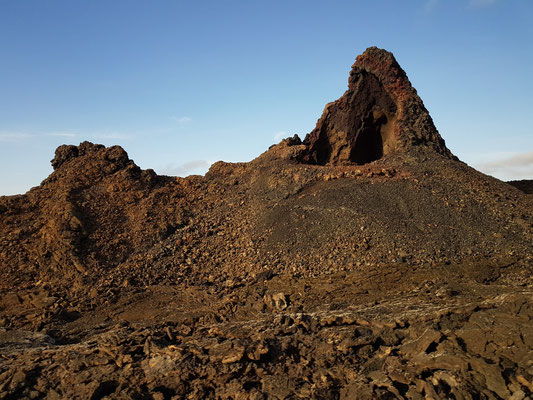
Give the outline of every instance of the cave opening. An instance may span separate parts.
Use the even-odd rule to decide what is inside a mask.
[[[384,139],[382,135],[384,126],[387,124],[387,118],[383,115],[376,119],[371,117],[365,121],[361,130],[358,134],[355,140],[350,157],[351,161],[359,165],[366,164],[379,159],[383,157],[384,153]]]

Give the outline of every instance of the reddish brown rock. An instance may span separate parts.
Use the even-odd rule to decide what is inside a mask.
[[[446,147],[422,101],[408,79],[406,74],[395,59],[392,53],[372,46],[358,57],[350,73],[348,89],[341,98],[327,105],[314,130],[306,136],[304,143],[309,147],[302,160],[309,163],[322,164],[338,164],[349,163],[364,164],[378,159],[393,152],[405,152],[415,148],[435,152],[449,158],[454,157]]]

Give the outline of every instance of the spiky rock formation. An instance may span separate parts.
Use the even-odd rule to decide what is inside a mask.
[[[302,158],[304,162],[316,164],[338,164],[349,163],[364,164],[378,159],[393,152],[405,152],[416,148],[437,153],[449,158],[454,158],[437,130],[426,108],[401,67],[397,62],[392,53],[372,46],[357,58],[350,73],[348,89],[341,98],[327,105],[314,130],[307,135],[304,141],[307,149]]]

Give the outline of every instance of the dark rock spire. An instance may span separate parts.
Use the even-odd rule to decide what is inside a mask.
[[[358,56],[351,70],[347,90],[341,98],[327,105],[314,130],[307,135],[304,141],[307,148],[302,161],[318,164],[368,163],[394,152],[406,152],[416,148],[438,153],[449,158],[453,157],[438,132],[426,108],[392,53],[372,46]]]

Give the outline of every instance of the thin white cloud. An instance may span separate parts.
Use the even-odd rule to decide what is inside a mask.
[[[5,143],[14,143],[25,142],[31,139],[34,140],[42,139],[47,137],[52,138],[72,139],[77,138],[80,140],[127,140],[132,139],[132,135],[118,132],[97,131],[89,132],[73,132],[75,131],[55,132],[50,132],[29,133],[21,132],[0,132],[0,142]]]
[[[7,142],[11,143],[22,142],[26,141],[33,137],[34,135],[26,133],[14,133],[8,132],[10,133],[0,133],[0,142]]]
[[[274,138],[275,141],[278,142],[284,138],[291,136],[285,131],[280,131],[276,133],[273,138]]]
[[[493,168],[518,167],[533,165],[533,151],[522,153],[512,154],[514,155],[498,160],[483,163],[484,167]]]
[[[77,134],[70,132],[50,132],[52,133],[48,133],[44,134],[47,136],[58,137],[72,138],[78,136]]]
[[[111,139],[124,140],[131,139],[131,135],[118,132],[100,132],[89,132],[85,133],[79,132],[57,132],[45,133],[45,136],[65,138],[78,138],[81,140],[85,139],[96,140],[104,140]]]
[[[497,3],[497,0],[469,0],[469,6],[473,8],[479,8],[488,7],[493,5]]]
[[[192,122],[192,118],[185,116],[181,116],[183,117],[171,117],[172,120],[176,122],[179,127],[184,127],[191,123]]]
[[[427,0],[424,2],[423,9],[424,13],[429,14],[433,12],[437,7],[439,3],[439,0]]]
[[[193,173],[200,174],[205,174],[209,168],[211,166],[212,162],[205,160],[194,160],[181,164],[171,163],[160,169],[159,173],[174,176],[185,176],[189,175]]]
[[[500,158],[486,161],[481,161],[475,164],[475,167],[481,171],[505,180],[520,179],[533,179],[533,151],[519,153],[507,154]]]
[[[94,139],[131,139],[131,135],[115,132],[96,132],[86,135],[77,135],[80,136],[85,136]]]
[[[95,131],[83,132],[68,131],[64,132],[53,132],[45,133],[45,136],[57,137],[66,138],[78,138],[82,140],[88,139],[93,140],[119,139],[117,140],[131,139],[131,135],[119,132],[107,131]]]
[[[477,9],[489,7],[495,5],[499,0],[466,0],[467,7]],[[422,9],[425,14],[431,14],[437,10],[441,5],[441,0],[425,0],[422,5]],[[443,8],[444,6],[447,4],[443,4]]]

